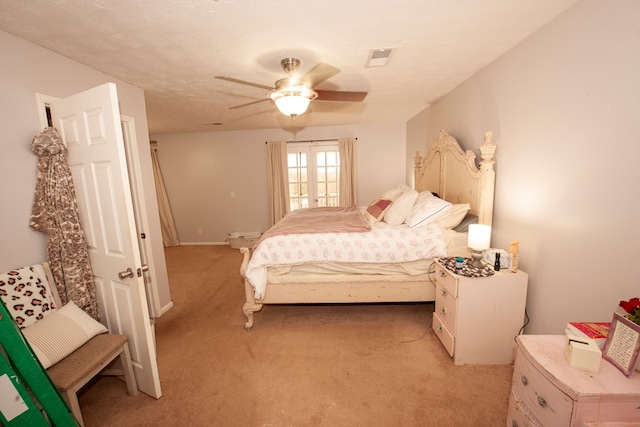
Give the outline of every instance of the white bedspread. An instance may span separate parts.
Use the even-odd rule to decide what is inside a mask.
[[[381,222],[373,225],[370,231],[350,233],[323,233],[278,235],[269,237],[261,242],[255,247],[246,271],[246,277],[254,289],[256,299],[263,299],[265,292],[268,266],[278,266],[316,262],[383,263],[395,263],[429,259],[447,255],[447,248],[442,228],[434,224],[411,228],[405,225],[395,226]]]

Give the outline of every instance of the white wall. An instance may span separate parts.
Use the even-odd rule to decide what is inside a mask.
[[[0,68],[0,127],[3,133],[0,143],[0,198],[3,202],[0,212],[0,271],[46,261],[46,235],[29,228],[29,222],[36,180],[37,156],[30,151],[29,146],[33,138],[41,129],[35,99],[36,92],[54,97],[61,98],[83,91],[107,82],[116,82],[121,113],[134,118],[145,189],[145,204],[149,213],[150,230],[144,230],[148,237],[147,253],[152,260],[159,286],[166,289],[168,283],[164,253],[162,245],[149,148],[149,141],[144,94],[142,90],[4,32],[0,31],[0,50],[3,62]]]
[[[157,141],[160,163],[181,244],[203,244],[224,242],[227,233],[238,231],[265,231],[269,226],[267,186],[265,179],[267,172],[267,157],[265,141],[274,140],[300,140],[357,137],[357,164],[359,184],[359,205],[369,204],[378,194],[395,185],[406,182],[406,124],[306,128],[293,135],[283,130],[237,131],[163,135],[153,135],[151,139]],[[196,232],[202,228],[202,235]]]
[[[407,184],[414,188],[414,159],[417,152],[420,152],[420,156],[424,156],[428,153],[428,148],[436,136],[429,133],[430,129],[430,119],[431,108],[427,108],[418,114],[407,123],[407,149],[406,156],[407,168],[406,173]]]
[[[530,333],[562,333],[566,321],[609,321],[620,300],[640,296],[640,272],[635,265],[640,256],[640,223],[637,219],[640,203],[636,186],[640,179],[640,121],[638,117],[640,110],[640,2],[633,0],[608,1],[582,0],[555,20],[410,121],[407,146],[428,144],[442,127],[459,139],[466,148],[477,148],[485,131],[493,130],[498,143],[493,246],[508,249],[510,239],[521,239],[521,267],[530,274],[527,306],[531,322],[526,331]]]

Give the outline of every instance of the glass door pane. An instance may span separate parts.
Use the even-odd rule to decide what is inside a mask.
[[[339,196],[338,192],[339,186],[339,153],[337,149],[329,151],[328,147],[314,147],[316,163],[316,183],[317,195],[316,193],[317,206],[338,206],[339,202]]]
[[[300,208],[309,207],[308,180],[307,153],[301,152],[296,152],[294,153],[288,153],[288,178],[289,186],[290,210],[294,210]]]

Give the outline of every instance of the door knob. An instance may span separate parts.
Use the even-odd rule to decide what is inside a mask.
[[[118,273],[118,276],[120,280],[123,280],[127,278],[131,278],[134,277],[134,273],[131,268],[129,268],[125,271],[122,271]]]
[[[143,264],[140,269],[139,267],[137,270],[137,275],[138,277],[142,277],[143,273],[148,271],[149,270],[149,266],[147,264]]]

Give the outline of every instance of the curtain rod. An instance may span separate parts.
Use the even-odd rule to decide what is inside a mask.
[[[294,140],[286,141],[286,143],[304,143],[323,142],[334,141],[338,141],[338,138],[332,138],[331,139],[327,139],[307,140]],[[265,141],[265,144],[269,143],[267,142],[269,141]],[[358,139],[356,138],[355,138],[356,140]]]

